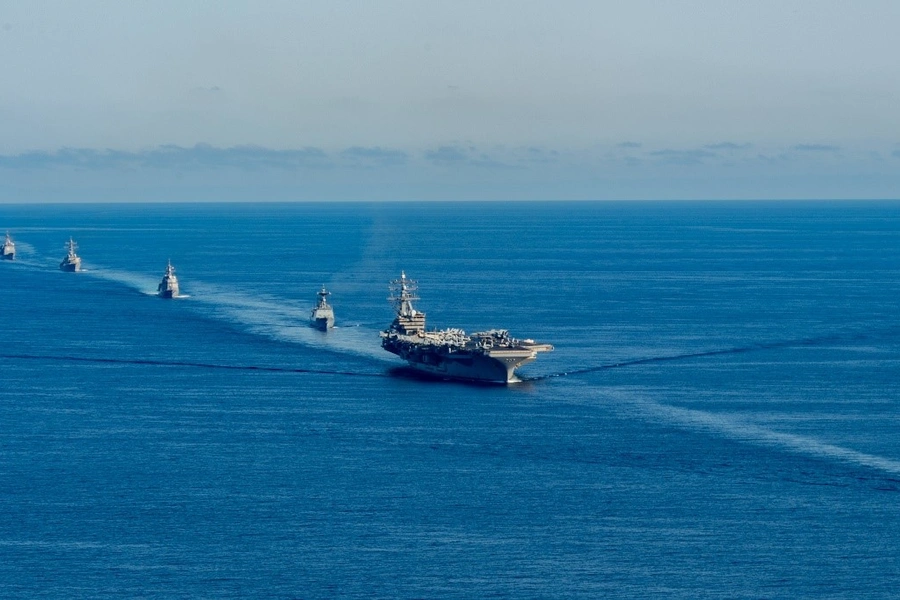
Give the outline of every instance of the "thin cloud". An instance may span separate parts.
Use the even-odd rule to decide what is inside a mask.
[[[616,145],[617,148],[628,149],[637,149],[642,147],[641,143],[626,141]]]
[[[799,144],[792,146],[791,150],[806,152],[835,152],[842,149],[838,146],[822,144]]]
[[[346,149],[340,152],[340,157],[352,164],[359,166],[389,166],[406,164],[409,157],[407,153],[401,150],[387,149],[379,147],[365,147],[355,146]]]
[[[787,154],[783,153],[776,155],[769,155],[760,153],[755,156],[757,161],[771,165],[774,165],[786,162],[791,159]]]
[[[95,169],[114,168],[126,166],[133,160],[133,155],[123,152],[108,150],[63,148],[54,152],[34,151],[11,155],[0,155],[0,168],[17,169],[44,169],[62,167],[81,169]]]
[[[449,164],[465,162],[470,160],[469,151],[459,146],[441,146],[435,150],[425,152],[425,158],[432,162],[440,164]]]
[[[752,144],[748,143],[738,144],[730,142],[719,142],[721,143],[709,144],[703,146],[704,149],[716,151],[719,150],[729,150],[731,151],[748,149],[752,147]]]
[[[266,168],[293,169],[300,167],[325,167],[330,165],[325,151],[314,147],[280,150],[248,145],[220,148],[205,144],[198,144],[192,147],[183,147],[175,145],[166,145],[151,149],[133,152],[109,149],[101,150],[81,148],[64,148],[53,152],[37,151],[11,155],[0,155],[0,168],[15,169],[37,169],[70,168],[92,170],[131,168],[179,169],[228,167],[250,169]]]
[[[266,168],[291,169],[304,166],[327,166],[327,156],[321,149],[310,147],[299,149],[276,150],[252,145],[237,146],[228,148],[219,148],[204,144],[198,144],[191,148],[183,148],[176,146],[166,146],[141,154],[146,166],[161,168],[188,168],[192,166],[200,168],[232,167],[253,169]]]
[[[513,169],[518,168],[499,160],[474,146],[447,145],[439,147],[435,150],[425,152],[424,157],[435,165],[446,166],[468,166],[497,169]]]
[[[560,153],[557,151],[534,146],[524,148],[524,156],[523,160],[529,163],[555,163],[559,161]]]
[[[689,165],[698,164],[702,163],[705,159],[718,157],[716,153],[701,149],[684,150],[668,149],[664,149],[650,152],[650,156],[658,157],[664,161],[672,164]]]

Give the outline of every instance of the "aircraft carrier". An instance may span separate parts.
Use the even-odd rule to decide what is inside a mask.
[[[396,316],[390,327],[381,333],[383,348],[407,361],[412,368],[438,378],[447,379],[505,384],[519,381],[515,374],[517,368],[535,360],[538,353],[554,350],[552,345],[538,343],[530,339],[518,340],[510,336],[507,330],[492,330],[469,334],[460,329],[450,329],[425,331],[425,313],[416,310],[411,302],[418,299],[416,282],[401,272],[401,277],[390,284],[391,295],[389,299],[395,308]]]

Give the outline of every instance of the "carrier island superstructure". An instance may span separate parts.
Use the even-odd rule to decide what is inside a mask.
[[[506,330],[496,330],[467,334],[461,329],[450,329],[426,331],[424,313],[416,310],[411,302],[420,299],[416,296],[417,283],[402,272],[400,278],[390,282],[390,299],[397,315],[389,328],[381,333],[382,347],[407,361],[412,368],[439,378],[504,384],[519,381],[515,374],[517,367],[536,360],[538,353],[554,350],[552,345],[537,343],[532,339],[519,340],[512,338]]]

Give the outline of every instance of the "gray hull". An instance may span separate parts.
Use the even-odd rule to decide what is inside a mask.
[[[334,326],[334,311],[329,307],[324,308],[317,308],[313,310],[310,316],[310,325],[313,327],[322,331],[326,331]]]
[[[157,295],[162,298],[174,298],[179,296],[179,287],[177,282],[165,279],[159,284]]]
[[[7,231],[4,242],[0,248],[0,259],[5,260],[14,260],[16,251],[14,242],[12,240],[8,232]]]
[[[477,351],[461,351],[445,346],[423,344],[396,336],[383,337],[382,347],[406,360],[412,369],[443,379],[505,384],[520,381],[514,372],[517,368],[535,360],[536,354],[532,350],[516,349],[508,349]]]
[[[520,381],[513,371],[525,361],[518,361],[511,364],[482,355],[469,358],[443,359],[432,362],[423,362],[407,359],[409,366],[418,371],[441,379],[502,384],[506,384]]]
[[[81,270],[81,265],[80,260],[75,261],[71,262],[64,260],[60,265],[60,270],[67,272],[77,272]]]
[[[334,321],[333,317],[320,317],[318,318],[311,319],[311,326],[316,329],[324,331],[334,327]]]

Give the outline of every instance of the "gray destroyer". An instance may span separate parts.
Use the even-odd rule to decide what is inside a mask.
[[[162,298],[175,298],[179,296],[179,286],[177,278],[175,274],[175,270],[170,261],[167,264],[166,271],[158,287],[158,296]]]
[[[0,256],[4,260],[15,260],[15,244],[11,238],[8,231],[6,232],[5,241],[2,248],[2,254]]]
[[[327,302],[327,296],[331,294],[324,287],[317,293],[318,297],[318,301],[316,306],[312,311],[310,317],[310,323],[313,327],[322,331],[326,331],[334,327],[334,315],[333,308]]]
[[[63,271],[68,272],[77,272],[81,270],[81,259],[75,252],[77,245],[71,237],[66,247],[67,249],[67,254],[58,267]]]
[[[389,299],[395,308],[396,316],[390,327],[381,333],[382,347],[407,361],[412,368],[439,378],[505,384],[519,381],[514,372],[521,365],[534,361],[539,353],[553,350],[553,345],[537,343],[532,339],[519,340],[512,338],[506,330],[494,330],[469,334],[460,329],[450,329],[425,331],[425,313],[416,310],[411,301],[420,299],[416,296],[417,284],[402,272],[400,279],[392,281],[390,286],[391,294]]]

